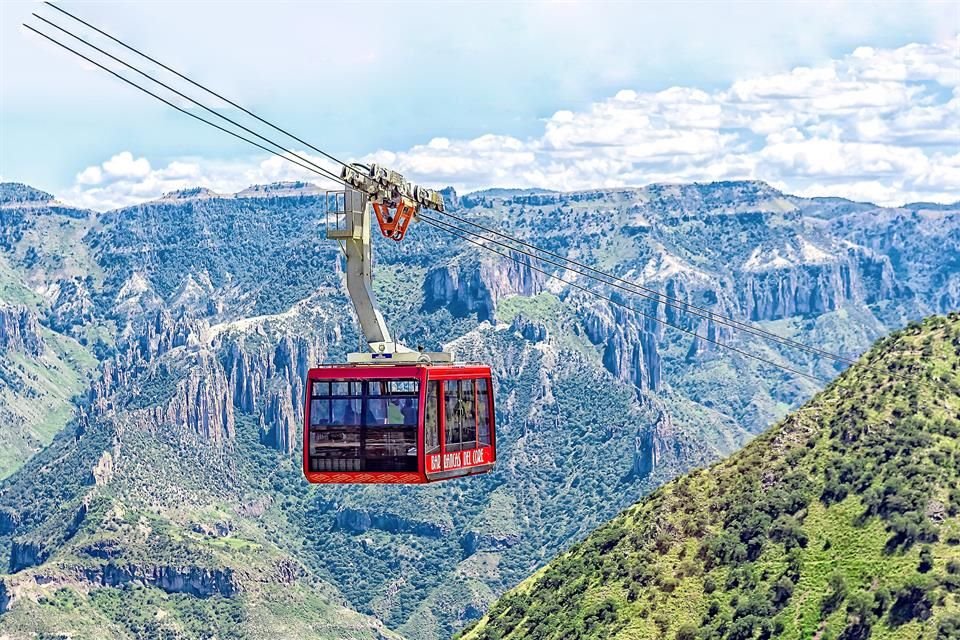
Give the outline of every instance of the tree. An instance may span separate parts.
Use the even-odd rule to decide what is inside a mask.
[[[696,636],[697,630],[694,626],[687,624],[680,627],[677,631],[676,636],[676,640],[695,640]]]
[[[872,625],[876,617],[873,611],[874,604],[873,597],[868,593],[859,591],[849,596],[847,607],[847,625],[838,640],[865,640],[870,637]]]
[[[779,609],[785,605],[792,595],[794,590],[794,582],[788,576],[784,575],[772,586],[772,597],[774,605]]]
[[[933,604],[930,599],[930,592],[933,587],[933,581],[925,577],[915,576],[895,592],[893,605],[890,610],[889,617],[891,626],[899,626],[915,620],[927,620],[931,616]]]
[[[847,593],[847,589],[844,577],[839,572],[835,572],[828,578],[828,584],[830,591],[824,598],[821,604],[821,610],[824,615],[828,615],[836,610],[846,597]]]

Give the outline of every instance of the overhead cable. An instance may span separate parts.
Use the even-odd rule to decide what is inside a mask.
[[[181,73],[95,26],[47,0],[45,4],[102,35],[173,74],[248,115],[277,131],[302,144],[332,161],[345,167],[349,166],[342,161],[261,117],[255,113]]]
[[[34,14],[39,19],[189,101],[279,149],[282,153],[275,151],[178,106],[46,34],[28,25],[23,26],[152,97],[183,113],[245,142],[286,160],[306,170],[346,186],[342,179],[323,167],[217,112],[151,76],[145,72],[86,41],[54,23]],[[430,217],[420,212],[419,217],[432,226],[506,258],[520,262],[515,256],[497,250],[484,243],[493,243],[536,260],[569,270],[590,279],[658,302],[662,301],[635,290],[636,287],[669,300],[678,300],[610,274],[453,214],[444,214],[458,221],[505,239],[557,258],[565,263],[559,263]],[[571,281],[561,278],[542,269],[528,265],[535,270],[570,286],[632,311],[653,321],[783,370],[821,383],[821,379],[673,324]],[[793,346],[847,363],[853,362],[840,356],[793,341],[752,326],[679,301],[681,306],[674,304],[668,305],[689,313],[763,337],[775,339],[781,344]],[[259,120],[340,164],[347,165],[219,95],[116,39],[86,22],[47,2],[51,6],[130,49]],[[295,158],[300,159],[312,166],[298,162]],[[707,315],[696,313],[690,309],[701,311]]]
[[[520,258],[485,245],[472,234],[447,223],[421,216],[426,224],[435,227],[475,245],[514,261],[569,286],[631,311],[650,320],[726,349],[763,363],[811,380],[819,384],[824,384],[823,380],[809,374],[746,351],[668,322],[627,304],[571,281],[529,264]],[[541,260],[536,256],[522,251],[512,250],[532,259]]]

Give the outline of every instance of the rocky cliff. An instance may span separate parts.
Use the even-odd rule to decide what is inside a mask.
[[[531,260],[520,254],[515,254],[523,262],[479,256],[471,256],[431,269],[427,274],[423,284],[424,296],[423,312],[430,312],[439,309],[446,309],[455,316],[474,315],[480,320],[494,321],[497,303],[504,298],[513,295],[533,296],[543,289],[546,276],[529,268]]]
[[[797,316],[817,316],[840,309],[849,304],[874,304],[900,295],[890,259],[869,249],[855,245],[840,246],[835,254],[803,241],[799,252],[764,251],[756,248],[742,267],[743,277],[738,278],[743,315],[751,320],[775,320]]]
[[[149,429],[172,429],[184,436],[195,437],[207,443],[220,443],[233,438],[235,429],[232,392],[224,368],[216,355],[203,344],[207,339],[208,324],[182,316],[175,318],[162,309],[117,346],[116,355],[102,365],[102,375],[92,384],[88,396],[93,417],[114,415],[119,411],[127,411],[134,420]]]
[[[0,300],[0,353],[13,350],[29,356],[37,357],[43,353],[44,345],[36,315],[24,307],[5,304]]]
[[[647,317],[624,307],[583,298],[583,319],[587,337],[602,350],[602,361],[605,367],[620,380],[633,385],[639,390],[658,390],[662,377],[657,339],[661,332],[660,326],[652,319],[657,317],[655,310]],[[617,296],[617,300],[624,301],[623,296]]]

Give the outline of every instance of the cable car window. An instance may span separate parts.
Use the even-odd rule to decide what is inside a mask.
[[[417,467],[417,430],[419,414],[419,386],[417,380],[382,380],[369,382],[365,402],[364,439],[364,469],[374,471],[415,471]]]
[[[389,383],[389,389],[391,394],[419,394],[419,383],[415,380],[391,380]]]
[[[394,397],[384,398],[372,397],[367,400],[367,410],[365,424],[369,426],[378,425],[398,425],[417,426],[419,398],[413,397],[408,398],[400,397]]]
[[[310,455],[309,467],[313,471],[362,471],[362,449],[361,416],[362,400],[360,396],[362,389],[359,383],[346,381],[315,381],[311,386],[308,423],[310,427],[309,441]],[[336,397],[340,395],[357,397]]]
[[[310,405],[310,425],[313,426],[327,425],[331,424],[331,403],[329,399],[325,398],[318,399],[312,397]]]
[[[419,415],[419,383],[415,380],[335,380],[331,381],[315,381],[311,386],[311,395],[308,412],[310,458],[309,466],[312,471],[417,471],[417,431]]]
[[[331,385],[332,387],[332,391],[331,395],[336,396],[358,396],[362,395],[362,381],[333,381]]]
[[[424,425],[424,438],[426,454],[430,454],[438,452],[440,448],[439,437],[438,410],[438,396],[439,382],[430,382],[428,385],[425,412]]]
[[[478,446],[488,446],[491,444],[490,431],[489,399],[490,397],[487,379],[482,378],[476,380],[477,394],[477,441]]]
[[[360,422],[360,409],[363,402],[358,398],[330,398],[332,399],[316,401],[322,409],[326,405],[330,406],[331,419],[326,423],[315,423],[311,414],[311,424],[316,424],[316,428],[311,429],[311,453],[313,466],[318,470],[353,471],[361,470],[362,437]]]
[[[449,380],[445,382],[445,450],[450,451],[459,450],[461,439],[461,429],[462,421],[460,413],[459,392],[459,382],[454,380]]]
[[[463,380],[460,382],[461,396],[461,402],[463,406],[463,415],[461,448],[466,449],[476,448],[477,424],[475,395],[474,380]]]
[[[451,380],[445,382],[445,402],[446,420],[445,449],[449,452],[476,447],[476,438],[477,428],[474,389],[472,380],[456,381]]]
[[[359,398],[354,399],[348,398],[333,398],[331,402],[333,417],[332,423],[342,425],[357,425],[361,424],[360,418],[361,414],[362,400]]]

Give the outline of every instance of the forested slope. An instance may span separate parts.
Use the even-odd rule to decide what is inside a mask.
[[[675,480],[629,509],[499,600],[465,638],[480,640],[511,638],[842,638],[960,638],[960,330],[960,314],[927,319],[878,342],[871,351],[830,386],[774,428],[725,461]]]

